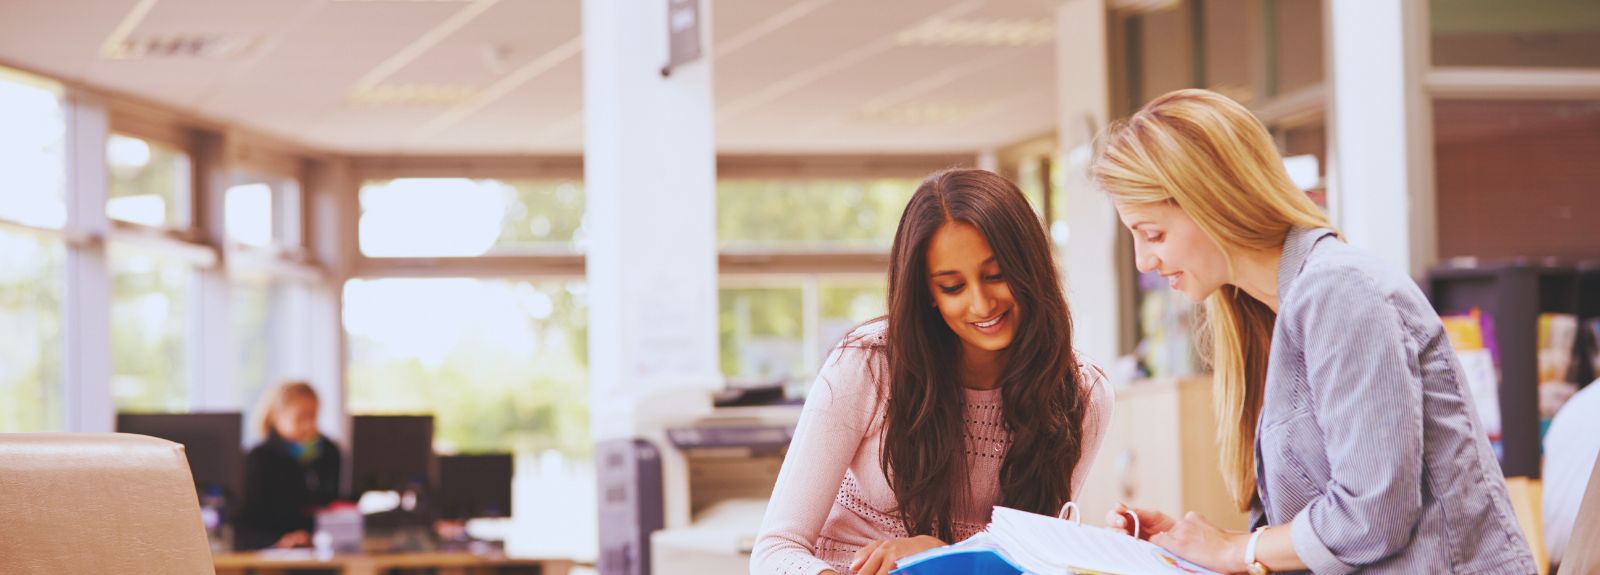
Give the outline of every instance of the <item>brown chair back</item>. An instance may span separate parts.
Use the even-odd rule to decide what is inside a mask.
[[[45,433],[41,434],[0,434],[0,559],[0,574],[115,573],[133,575],[215,575],[192,478],[182,445],[146,436],[118,434]]]

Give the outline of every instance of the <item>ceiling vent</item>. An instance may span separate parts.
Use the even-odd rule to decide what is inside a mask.
[[[102,50],[102,57],[119,60],[156,59],[184,59],[239,60],[255,55],[266,42],[263,36],[220,36],[175,34],[130,37],[106,45]]]

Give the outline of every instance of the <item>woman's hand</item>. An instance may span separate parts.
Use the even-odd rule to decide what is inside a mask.
[[[934,548],[945,546],[944,542],[934,537],[924,535],[910,538],[876,541],[867,545],[857,552],[851,565],[851,570],[858,575],[886,575],[896,567],[899,559]]]
[[[1111,527],[1144,540],[1149,540],[1154,535],[1171,530],[1177,523],[1173,518],[1157,510],[1141,508],[1133,508],[1119,503],[1117,507],[1107,514],[1107,524]],[[1134,533],[1135,525],[1127,518],[1130,513],[1137,515],[1138,522],[1138,534]]]
[[[309,533],[304,530],[299,530],[283,535],[273,546],[274,548],[287,549],[301,547],[307,547],[311,545],[311,539]]]
[[[1152,536],[1150,542],[1168,550],[1186,560],[1215,571],[1226,573],[1237,573],[1246,571],[1248,566],[1244,562],[1245,547],[1249,537],[1248,533],[1225,530],[1217,527],[1196,512],[1189,512],[1169,529]]]

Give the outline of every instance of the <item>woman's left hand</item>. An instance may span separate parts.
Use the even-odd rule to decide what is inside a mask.
[[[934,537],[924,535],[916,537],[873,542],[864,547],[856,553],[851,565],[852,572],[862,575],[886,575],[895,568],[899,559],[934,548],[945,546],[944,542]]]
[[[1244,562],[1245,547],[1249,537],[1249,533],[1225,530],[1215,526],[1198,513],[1189,512],[1169,530],[1151,537],[1151,542],[1195,564],[1223,573],[1237,573],[1246,571],[1248,566]]]

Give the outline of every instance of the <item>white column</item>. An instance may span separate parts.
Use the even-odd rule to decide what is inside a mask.
[[[660,426],[689,421],[710,411],[709,391],[719,387],[715,221],[715,162],[709,3],[701,0],[702,59],[674,69],[668,78],[660,72],[668,60],[668,1],[585,0],[583,11],[586,188],[588,200],[589,361],[592,429],[595,441],[635,437],[659,440]],[[680,526],[688,521],[687,475],[667,448],[664,460],[667,526]]]
[[[1110,79],[1108,66],[1106,6],[1104,0],[1064,0],[1057,9],[1056,65],[1058,94],[1058,131],[1060,142],[1064,206],[1055,207],[1068,226],[1062,255],[1068,301],[1074,316],[1074,345],[1092,360],[1107,366],[1119,355],[1120,320],[1119,275],[1127,268],[1117,262],[1116,234],[1122,233],[1109,200],[1086,180],[1086,169],[1094,136],[1107,123],[1110,112]]]
[[[309,165],[301,203],[308,250],[325,274],[321,279],[307,286],[309,311],[302,325],[308,329],[306,353],[309,380],[321,398],[322,409],[318,417],[318,428],[336,441],[348,437],[347,422],[346,341],[342,326],[342,289],[345,281],[352,273],[355,258],[358,253],[359,186],[345,160],[321,160]],[[301,334],[290,334],[290,340]]]
[[[73,90],[67,102],[68,193],[68,230],[75,235],[96,239],[86,243],[75,243],[67,256],[66,345],[64,365],[65,430],[76,432],[108,432],[113,430],[115,409],[111,392],[112,360],[110,336],[110,302],[111,280],[104,242],[109,225],[105,209],[108,183],[106,152],[109,122],[104,102]]]
[[[201,173],[192,188],[196,226],[207,243],[217,248],[218,262],[214,267],[195,269],[191,284],[186,361],[186,381],[188,404],[192,411],[207,412],[243,410],[248,418],[249,406],[242,406],[237,378],[240,352],[231,306],[231,282],[226,269],[226,251],[225,192],[235,181],[229,156],[226,136],[209,134],[202,137],[195,155]]]
[[[1431,119],[1425,117],[1428,107],[1420,84],[1426,55],[1426,26],[1418,26],[1427,16],[1416,7],[1422,2],[1325,2],[1329,95],[1329,204],[1336,222],[1350,242],[1415,275],[1421,274],[1436,258],[1430,152]]]

